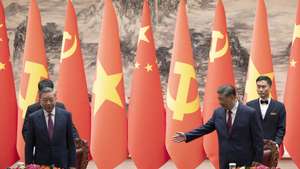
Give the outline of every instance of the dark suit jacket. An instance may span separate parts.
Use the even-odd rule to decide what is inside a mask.
[[[53,137],[50,141],[48,134],[47,127],[45,118],[44,111],[41,109],[28,116],[29,130],[25,146],[25,160],[26,164],[33,164],[31,163],[42,165],[51,165],[53,164],[57,167],[64,168],[75,167],[76,150],[72,135],[72,119],[70,113],[62,109],[55,107],[55,116]],[[35,149],[35,153],[33,153],[34,147]]]
[[[227,129],[226,124],[226,110],[223,108],[219,108],[215,110],[212,117],[207,123],[200,127],[192,131],[184,134],[187,138],[186,142],[189,142],[195,139],[204,135],[212,132],[215,130],[217,131],[219,146],[219,161],[221,169],[227,169],[230,162],[234,162],[239,166],[245,165],[250,166],[253,161],[261,162],[263,158],[263,133],[260,120],[255,110],[249,107],[239,103],[238,107],[232,128],[230,133]]]
[[[261,119],[264,133],[264,139],[269,139],[275,141],[278,145],[282,144],[286,129],[286,112],[284,104],[275,100],[271,99],[271,101],[268,108],[264,119],[263,120],[262,115],[260,107],[259,99],[255,99],[247,103],[247,105],[253,108],[257,111],[258,115]]]
[[[23,124],[22,133],[24,141],[25,139],[26,141],[26,133],[28,133],[29,128],[28,123],[28,119],[29,115],[43,108],[41,106],[38,102],[31,105],[29,105],[26,111],[25,118]],[[74,140],[75,138],[79,138],[79,135],[75,126],[73,125],[75,124],[72,124],[72,128],[73,132],[72,132]],[[65,109],[65,107],[63,103],[58,102],[57,101],[55,106],[62,109]]]

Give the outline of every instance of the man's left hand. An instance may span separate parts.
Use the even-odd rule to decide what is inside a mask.
[[[252,164],[252,166],[256,167],[260,165],[260,163],[253,161]]]
[[[280,145],[278,144],[276,143],[278,142],[272,141],[274,140],[270,140],[276,145],[276,147],[279,152]]]

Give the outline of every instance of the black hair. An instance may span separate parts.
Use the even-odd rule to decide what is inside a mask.
[[[263,76],[259,76],[256,80],[256,82],[261,81],[266,81],[270,87],[271,85],[272,87],[272,81],[270,77],[262,75]]]
[[[226,97],[231,96],[236,96],[236,90],[234,86],[230,85],[223,85],[219,87],[217,91],[218,94],[225,95]]]
[[[54,85],[53,81],[48,79],[43,79],[45,80],[41,80],[38,84],[38,90],[41,91],[42,89],[48,87],[46,88],[50,88],[54,89]]]

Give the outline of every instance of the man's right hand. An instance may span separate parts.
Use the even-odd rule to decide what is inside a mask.
[[[184,133],[182,132],[175,132],[177,133],[173,136],[172,141],[178,143],[186,141],[186,137]]]

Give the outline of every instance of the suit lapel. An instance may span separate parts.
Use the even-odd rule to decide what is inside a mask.
[[[39,119],[40,126],[42,127],[43,132],[42,132],[45,136],[45,138],[46,136],[49,142],[50,140],[48,133],[47,125],[43,109],[40,109],[39,117],[40,121]]]
[[[266,120],[270,114],[273,109],[274,105],[274,101],[275,100],[271,99],[268,107],[266,113],[264,120]]]
[[[258,114],[259,112],[259,116],[263,121],[262,112],[261,111],[259,99],[258,98],[255,102],[256,111],[257,110],[259,110]]]
[[[232,125],[231,132],[228,134],[232,135],[231,134],[235,128],[237,123],[239,122],[240,111],[241,107],[241,103],[238,103],[238,105],[234,120]]]
[[[59,110],[55,107],[55,112],[54,127],[53,135],[52,142],[56,137],[56,136],[59,131],[59,123],[60,125],[59,121],[60,122],[62,117],[60,113],[59,114]]]
[[[223,108],[222,119],[222,123],[223,121],[222,126],[223,124],[222,128],[224,128],[226,136],[229,137],[230,134],[227,128],[227,124],[226,117],[227,112],[226,109]]]

